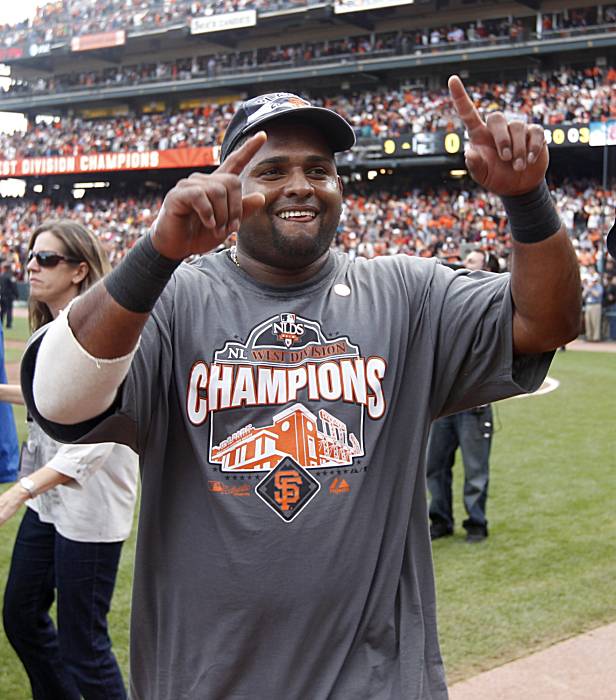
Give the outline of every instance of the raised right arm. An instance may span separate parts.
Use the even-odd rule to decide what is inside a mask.
[[[127,373],[142,330],[155,303],[178,264],[189,255],[211,251],[232,232],[238,230],[241,220],[264,205],[264,196],[258,192],[242,198],[239,174],[267,139],[263,131],[249,139],[210,175],[196,173],[178,183],[166,196],[151,233],[139,241],[113,272],[73,302],[68,313],[68,320],[62,315],[52,323],[41,343],[36,362],[33,384],[33,395],[37,410],[47,420],[62,424],[73,424],[98,416],[110,407]]]
[[[224,163],[210,175],[195,173],[178,183],[166,196],[152,230],[151,240],[155,254],[171,263],[167,267],[173,271],[172,261],[179,262],[192,254],[208,252],[221,243],[230,233],[239,229],[241,219],[249,215],[264,204],[263,194],[255,194],[242,198],[239,175],[266,140],[265,132],[259,132],[228,157]],[[115,278],[113,273],[86,293],[71,308],[69,324],[77,340],[87,352],[98,358],[116,358],[130,353],[135,346],[150,312],[144,306],[152,307],[155,300],[149,299],[143,305],[144,311],[130,310],[123,301],[129,298],[133,301],[132,309],[138,308],[140,289],[125,289],[139,280],[123,275],[131,263],[125,260],[118,266]],[[116,282],[116,286],[110,286],[109,281]],[[155,266],[151,257],[147,260]]]

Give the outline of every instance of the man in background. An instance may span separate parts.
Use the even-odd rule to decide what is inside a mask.
[[[429,513],[431,522],[430,533],[432,540],[453,534],[454,528],[452,493],[453,468],[457,449],[461,449],[464,466],[464,505],[468,516],[463,525],[467,532],[466,539],[470,543],[482,542],[488,535],[486,508],[489,478],[489,460],[493,427],[493,412],[490,404],[484,404],[469,410],[440,418],[433,422],[430,433],[427,456],[427,481],[431,498]],[[492,254],[477,249],[469,251],[464,260],[463,266],[469,270],[499,272],[498,260]]]
[[[4,323],[6,317],[6,327],[10,329],[12,327],[13,311],[13,303],[18,297],[18,289],[15,278],[12,272],[12,268],[9,262],[5,261],[1,263],[0,284],[0,325]]]
[[[603,291],[600,275],[593,269],[589,269],[586,275],[582,277],[585,331],[586,340],[590,342],[599,342],[602,338],[602,313]]]

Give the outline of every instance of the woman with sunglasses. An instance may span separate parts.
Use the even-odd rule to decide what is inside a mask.
[[[92,445],[64,445],[50,439],[35,422],[29,421],[29,438],[22,451],[22,479],[0,496],[0,526],[16,513],[24,502],[27,506],[16,539],[4,597],[3,618],[6,635],[28,673],[34,700],[125,699],[126,691],[107,630],[107,618],[123,542],[128,537],[132,524],[137,487],[138,467],[136,454],[126,447],[112,443]],[[108,272],[109,261],[95,236],[77,222],[62,220],[46,222],[34,231],[29,242],[27,270],[30,284],[29,317],[32,332],[50,321],[77,296]],[[19,385],[2,385],[0,389],[1,401],[23,403]],[[48,613],[57,596],[57,631]]]

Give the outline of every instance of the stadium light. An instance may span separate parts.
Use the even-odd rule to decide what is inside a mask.
[[[73,183],[73,187],[77,189],[103,188],[109,187],[110,183],[103,181],[97,181],[95,182],[85,182]]]
[[[12,134],[16,132],[26,132],[28,121],[23,113],[7,112],[0,112],[0,133]]]
[[[34,184],[32,190],[33,188],[33,192],[38,193],[40,193],[39,194],[43,192],[43,185],[41,184]]]
[[[449,171],[449,175],[453,178],[461,178],[468,174],[466,169],[452,169]]]
[[[13,178],[0,179],[0,197],[23,197],[26,190],[26,181],[21,179]]]
[[[73,188],[72,192],[74,199],[82,199],[85,193],[85,189],[81,188]]]
[[[369,170],[367,173],[367,178],[368,180],[372,180],[376,178],[378,174],[376,170]]]

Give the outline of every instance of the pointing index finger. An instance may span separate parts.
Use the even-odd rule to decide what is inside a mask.
[[[240,175],[244,168],[267,140],[267,136],[265,131],[259,131],[248,139],[244,144],[228,156],[225,160],[217,169],[217,173],[227,173],[236,175]]]
[[[461,80],[457,75],[453,75],[449,78],[448,85],[451,97],[455,108],[463,123],[470,135],[473,131],[486,126],[481,118],[476,108],[465,89]]]

